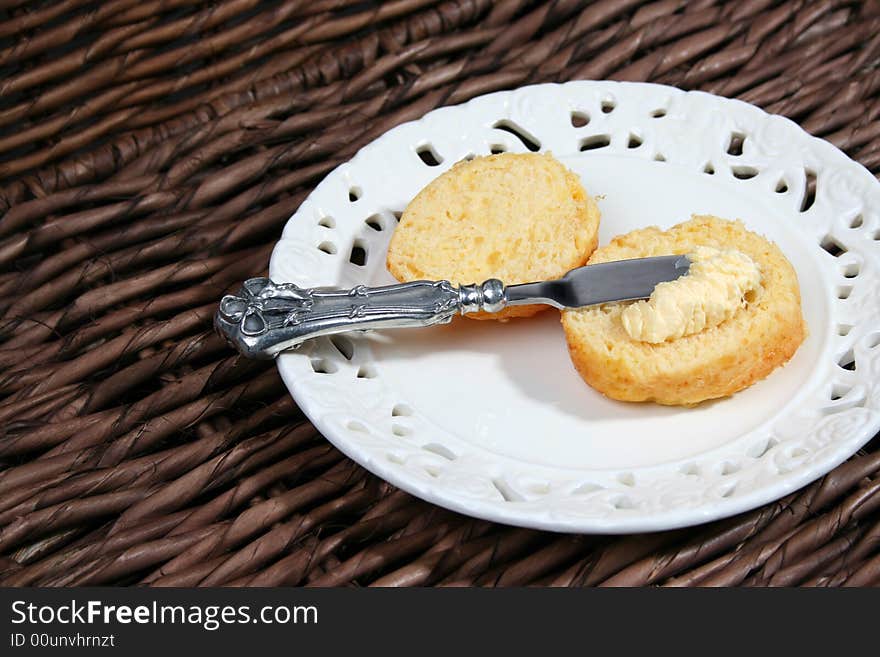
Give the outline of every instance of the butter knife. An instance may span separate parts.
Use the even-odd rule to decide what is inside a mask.
[[[387,328],[422,327],[451,322],[454,315],[479,312],[496,313],[509,306],[531,304],[545,304],[560,308],[573,308],[617,301],[635,300],[649,297],[657,284],[677,279],[689,270],[690,262],[686,256],[674,255],[617,261],[585,266],[572,270],[560,279],[506,286],[500,280],[490,279],[480,284],[454,286],[448,281],[418,281],[379,287],[357,286],[351,289],[303,288],[291,283],[278,283],[266,278],[248,279],[237,294],[223,296],[215,317],[215,327],[222,336],[244,356],[269,360],[311,338],[350,331]]]

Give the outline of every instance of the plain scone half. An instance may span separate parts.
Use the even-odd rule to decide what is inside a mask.
[[[729,396],[764,378],[791,358],[805,338],[806,327],[802,314],[798,280],[793,267],[776,245],[760,235],[746,229],[742,222],[698,215],[665,231],[655,227],[639,229],[618,237],[594,252],[588,264],[652,256],[689,253],[699,246],[736,250],[752,259],[761,271],[761,284],[747,296],[745,305],[720,324],[689,335],[656,344],[633,339],[623,326],[621,315],[628,303],[616,303],[563,311],[562,321],[572,362],[586,383],[612,399],[637,402],[651,401],[667,405],[693,405],[706,400]]]
[[[424,187],[407,206],[393,235],[387,253],[387,270],[401,282],[420,280],[448,280],[456,285],[479,284],[493,277],[508,285],[559,278],[571,269],[584,265],[597,246],[600,214],[596,202],[585,191],[578,176],[549,154],[522,154],[505,153],[461,161]],[[501,319],[530,316],[547,307],[542,305],[512,306],[496,314],[476,313],[466,315],[476,319]]]

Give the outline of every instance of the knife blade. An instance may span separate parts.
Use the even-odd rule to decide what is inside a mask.
[[[511,285],[506,287],[508,305],[543,303],[560,309],[581,307],[610,302],[649,298],[657,284],[675,280],[689,271],[690,261],[683,254],[616,261],[584,266],[570,271],[561,279],[539,282]]]

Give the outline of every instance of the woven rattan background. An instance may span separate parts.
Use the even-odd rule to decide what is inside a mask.
[[[793,119],[880,173],[880,6],[842,1],[577,1],[397,0],[387,2],[218,0],[203,4],[178,0],[1,0],[0,5],[0,567],[0,584],[308,585],[549,584],[853,585],[880,584],[880,452],[870,446],[829,476],[782,501],[736,518],[693,529],[632,537],[564,536],[493,525],[444,511],[395,490],[348,461],[305,422],[271,364],[241,361],[211,332],[210,320],[221,293],[263,270],[282,226],[320,177],[388,128],[440,106],[528,83],[593,78],[655,81],[740,98]]]

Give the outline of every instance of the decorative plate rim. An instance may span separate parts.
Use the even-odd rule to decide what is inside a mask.
[[[506,495],[468,480],[453,484],[423,474],[431,468],[453,473],[456,468],[487,469],[483,476],[492,481],[492,464],[478,459],[463,467],[441,455],[413,452],[398,462],[386,459],[389,441],[366,422],[347,421],[317,394],[332,394],[337,385],[313,374],[315,358],[331,349],[326,339],[308,352],[282,355],[278,360],[279,373],[298,404],[317,429],[338,449],[370,471],[411,494],[454,511],[496,522],[545,530],[588,533],[624,533],[670,529],[702,523],[744,512],[778,499],[821,477],[851,456],[880,430],[880,385],[869,381],[874,366],[880,379],[880,349],[867,360],[867,374],[834,372],[831,378],[844,380],[850,385],[839,404],[810,427],[817,436],[814,450],[804,458],[783,454],[787,438],[771,444],[748,465],[759,487],[727,497],[723,492],[726,473],[701,476],[696,488],[705,490],[700,499],[648,508],[618,506],[614,496],[641,494],[639,486],[603,486],[583,496],[566,495],[576,501],[566,505],[562,497]],[[741,118],[763,130],[771,147],[751,154],[773,163],[773,148],[796,147],[800,165],[821,169],[815,162],[831,163],[827,175],[837,175],[834,194],[850,194],[843,200],[830,200],[820,185],[816,202],[855,203],[853,199],[876,198],[880,208],[880,184],[869,171],[826,141],[810,136],[792,121],[766,112],[742,101],[655,84],[608,81],[575,81],[535,85],[483,95],[460,105],[436,109],[419,119],[396,127],[361,149],[353,158],[327,175],[289,220],[270,260],[270,274],[273,279],[315,285],[308,276],[322,267],[301,249],[305,239],[311,249],[329,227],[313,220],[323,217],[334,222],[326,198],[348,190],[355,202],[362,192],[352,174],[403,137],[415,150],[426,147],[434,159],[438,157],[431,140],[412,140],[415,133],[430,132],[439,123],[453,119],[464,125],[470,114],[500,109],[516,120],[519,114],[544,110],[544,102],[580,96],[592,98],[640,96],[665,100],[663,112],[692,104],[720,111],[702,127],[709,132],[711,121]],[[860,320],[847,344],[868,344],[880,326],[880,302],[860,299]],[[865,221],[859,213],[866,244],[852,250],[872,269],[880,269],[880,250],[867,232],[877,220],[876,235],[880,237],[880,216]],[[805,212],[806,230],[831,235],[839,228],[826,226],[829,218]],[[678,473],[679,460],[626,471],[666,474],[666,482],[672,470]],[[342,272],[340,284],[354,284],[357,275],[357,271]],[[506,150],[525,150],[520,143],[508,140]],[[790,179],[794,197],[806,188]],[[799,411],[784,405],[786,419]],[[624,469],[610,469],[605,482]],[[293,254],[300,260],[299,269],[291,264]],[[489,126],[476,126],[473,131],[482,134]],[[503,462],[510,458],[493,455],[494,461]],[[475,137],[465,130],[464,142]],[[768,464],[778,468],[775,474],[766,469]],[[356,356],[351,366],[362,367]],[[867,278],[880,280],[869,270]],[[706,495],[709,486],[719,489]],[[865,214],[871,205],[864,201]]]

